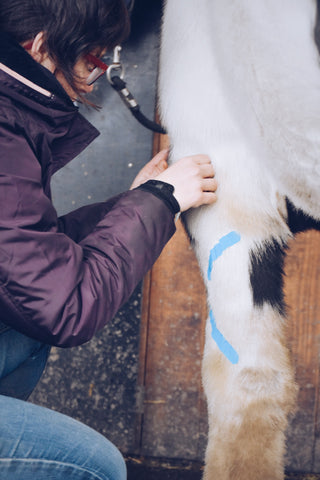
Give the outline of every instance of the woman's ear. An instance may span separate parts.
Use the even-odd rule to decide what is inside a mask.
[[[36,61],[49,70],[54,73],[56,69],[56,65],[50,57],[44,45],[45,32],[41,31],[35,37],[33,41],[32,46],[29,52],[34,59]]]

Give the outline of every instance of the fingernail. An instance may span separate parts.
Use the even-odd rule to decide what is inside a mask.
[[[167,162],[163,160],[161,163],[161,167],[164,169],[166,169],[168,166]]]

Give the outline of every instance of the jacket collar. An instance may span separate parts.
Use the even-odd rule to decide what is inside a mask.
[[[10,98],[23,109],[31,110],[35,112],[47,121],[48,129],[54,137],[52,148],[53,162],[49,169],[52,174],[74,158],[98,136],[99,132],[78,110],[53,74],[47,69],[39,64],[7,33],[0,32],[0,65],[0,92],[6,97]]]
[[[71,106],[72,102],[67,94],[55,77],[50,71],[38,63],[14,40],[12,36],[5,32],[0,32],[0,63],[4,65],[10,70],[21,76],[20,81],[24,79],[41,88],[51,93],[51,95],[56,95],[64,101],[67,105]]]

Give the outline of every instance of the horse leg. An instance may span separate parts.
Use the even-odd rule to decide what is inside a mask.
[[[242,230],[238,219],[233,223],[217,218],[216,209],[209,209],[193,214],[189,225],[196,235],[195,248],[207,287],[210,312],[206,328],[206,338],[203,362],[203,382],[208,404],[209,430],[204,480],[284,480],[284,468],[285,434],[288,414],[295,409],[296,387],[286,341],[286,324],[282,293],[282,265],[285,252],[284,241],[280,238],[255,238],[252,232]],[[284,226],[284,236],[289,234]]]

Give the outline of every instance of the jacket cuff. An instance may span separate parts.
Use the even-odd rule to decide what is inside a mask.
[[[135,189],[140,189],[146,191],[148,191],[163,201],[172,212],[173,214],[177,214],[180,210],[180,206],[173,194],[175,188],[170,184],[157,180],[149,180]]]

